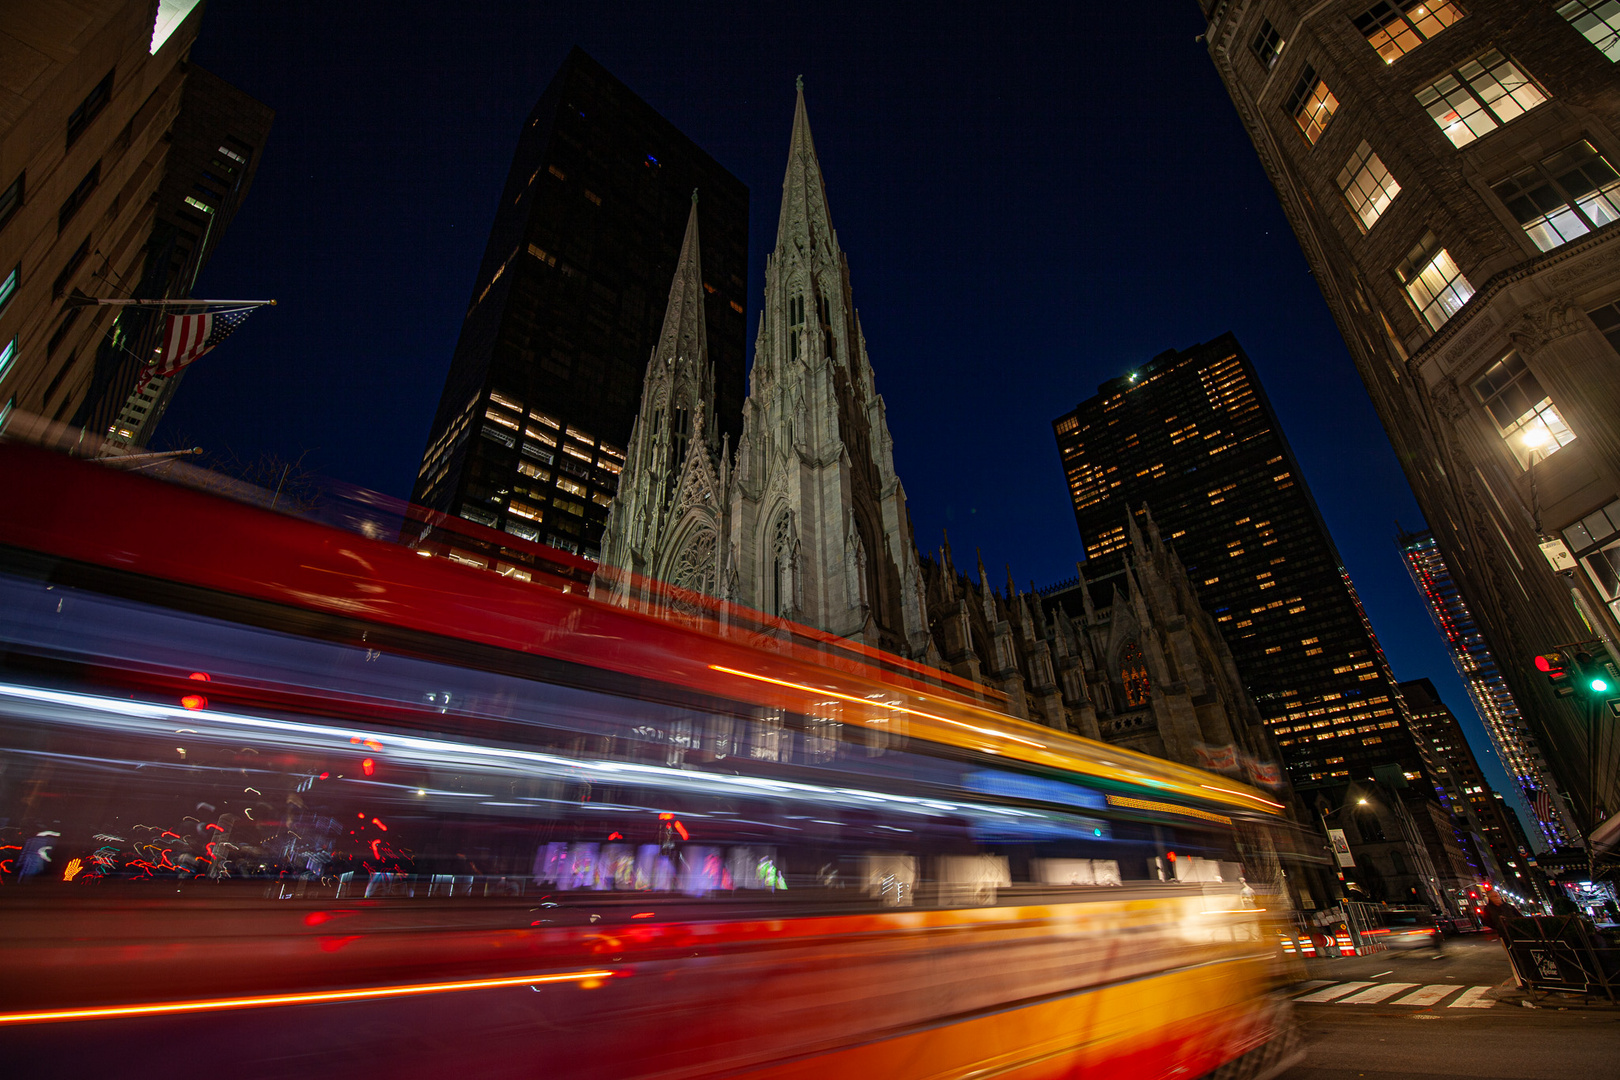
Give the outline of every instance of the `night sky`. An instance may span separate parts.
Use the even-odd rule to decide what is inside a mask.
[[[796,75],[803,74],[813,132],[920,545],[931,552],[947,527],[959,566],[981,548],[992,579],[1044,584],[1072,576],[1082,550],[1049,422],[1112,377],[1161,353],[1234,331],[1258,369],[1398,678],[1431,677],[1461,719],[1493,785],[1516,800],[1393,545],[1396,519],[1414,531],[1424,522],[1275,196],[1198,36],[1204,27],[1195,0],[1054,4],[1052,12],[976,4],[878,5],[562,4],[354,4],[217,2],[208,6],[192,59],[278,111],[253,189],[199,283],[197,296],[277,298],[188,374],[153,446],[195,445],[248,460],[269,452],[332,478],[408,498],[521,124],[571,46],[581,46],[751,188],[750,354],[786,159]]]

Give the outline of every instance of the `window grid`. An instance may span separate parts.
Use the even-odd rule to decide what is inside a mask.
[[[0,228],[4,227],[20,207],[23,201],[26,173],[18,175],[17,179],[0,194]]]
[[[1620,175],[1589,141],[1581,141],[1547,157],[1537,165],[1493,186],[1493,190],[1542,252],[1547,251],[1620,219]]]
[[[1518,353],[1514,352],[1495,364],[1473,382],[1473,388],[1481,403],[1490,414],[1500,433],[1522,468],[1529,468],[1533,460],[1540,460],[1574,441],[1575,436],[1533,374],[1525,365]]]
[[[1337,182],[1353,213],[1358,219],[1364,232],[1371,228],[1400,192],[1400,186],[1367,141],[1363,139],[1338,176]]]
[[[0,315],[3,315],[9,303],[14,296],[20,283],[20,261],[0,282]]]
[[[1251,44],[1251,49],[1265,70],[1269,71],[1274,67],[1284,48],[1285,42],[1278,31],[1269,20],[1263,18],[1256,35]],[[1620,4],[1620,0],[1614,0],[1615,3]]]
[[[1589,311],[1588,315],[1618,353],[1620,353],[1620,301]]]
[[[1396,272],[1414,305],[1433,330],[1439,330],[1471,298],[1474,290],[1446,249],[1441,246],[1431,231],[1411,251]]]
[[[1558,7],[1557,12],[1612,62],[1620,62],[1620,0],[1570,0]]]
[[[1493,49],[1418,92],[1416,98],[1452,142],[1459,149],[1545,102],[1547,98],[1518,67],[1498,50]]]
[[[1382,0],[1352,21],[1387,64],[1391,64],[1463,17],[1463,12],[1450,0],[1410,2],[1397,5],[1389,0]]]
[[[1338,102],[1323,80],[1318,77],[1313,66],[1306,64],[1288,100],[1287,106],[1307,143],[1314,146],[1336,110]]]

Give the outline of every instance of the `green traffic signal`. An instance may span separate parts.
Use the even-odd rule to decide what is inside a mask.
[[[1590,682],[1590,689],[1595,693],[1605,693],[1610,689],[1610,685],[1607,680],[1600,678],[1593,678]]]

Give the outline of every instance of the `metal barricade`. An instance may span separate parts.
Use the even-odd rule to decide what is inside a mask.
[[[1519,982],[1532,990],[1573,992],[1590,995],[1600,993],[1615,1001],[1620,985],[1620,949],[1608,943],[1585,919],[1572,916],[1502,918],[1500,932]]]

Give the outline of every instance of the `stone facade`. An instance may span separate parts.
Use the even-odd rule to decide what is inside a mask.
[[[955,568],[948,540],[925,566],[929,615],[942,668],[1000,692],[1011,715],[1152,755],[1266,782],[1262,770],[1278,761],[1276,751],[1259,713],[1243,688],[1231,654],[1212,617],[1201,606],[1182,565],[1147,514],[1146,536],[1129,518],[1130,552],[1122,572],[1089,582],[1082,568],[1075,582],[1043,592],[1021,591],[1010,577],[1003,593],[990,585],[981,559],[977,584]]]
[[[1592,41],[1578,25],[1574,6],[1516,0],[1475,0],[1418,18],[1426,30],[1398,35],[1403,45],[1364,30],[1371,20],[1405,17],[1366,0],[1204,0],[1208,49],[1271,180],[1445,558],[1555,776],[1584,827],[1620,808],[1620,776],[1607,769],[1589,783],[1584,716],[1554,696],[1531,664],[1535,656],[1575,642],[1616,639],[1620,523],[1603,514],[1620,493],[1620,380],[1614,379],[1620,328],[1620,234],[1602,200],[1608,179],[1586,190],[1558,155],[1573,149],[1620,165],[1620,86],[1597,24]],[[1482,377],[1502,363],[1521,364],[1572,438],[1532,449],[1521,436],[1541,421],[1489,410]],[[1372,151],[1398,190],[1384,186],[1375,206],[1355,195],[1349,182]],[[1336,104],[1329,112],[1294,107],[1308,67]],[[1450,301],[1430,306],[1414,274],[1437,265],[1432,281],[1458,274]],[[1559,573],[1543,555],[1542,540],[1564,541],[1579,562]],[[1554,237],[1534,217],[1562,200],[1563,235]],[[1424,104],[1430,87],[1441,87],[1454,115]],[[1597,759],[1613,760],[1617,734],[1604,731]],[[1493,86],[1510,84],[1517,97],[1491,106]],[[1535,197],[1522,200],[1502,185],[1525,180]]]
[[[1130,521],[1131,555],[1121,575],[1040,593],[991,587],[980,562],[977,583],[956,571],[947,542],[933,560],[918,556],[902,486],[894,471],[892,442],[852,299],[848,267],[832,228],[801,89],[797,99],[776,247],[767,264],[765,297],[739,445],[717,436],[713,371],[705,350],[700,239],[694,202],[659,341],[650,361],[617,497],[610,510],[594,592],[628,606],[707,618],[751,633],[779,618],[933,665],[977,684],[1008,713],[1046,726],[1281,787],[1276,751],[1213,619],[1200,606],[1186,573],[1148,515],[1145,535]]]
[[[767,263],[765,297],[738,446],[715,445],[713,377],[705,358],[699,245],[694,207],[658,345],[651,360],[619,490],[604,532],[602,567],[595,587],[626,602],[651,603],[655,589],[650,579],[917,659],[929,654],[920,567],[903,489],[893,469],[892,441],[853,303],[848,267],[830,223],[826,194],[799,86],[776,245]]]

